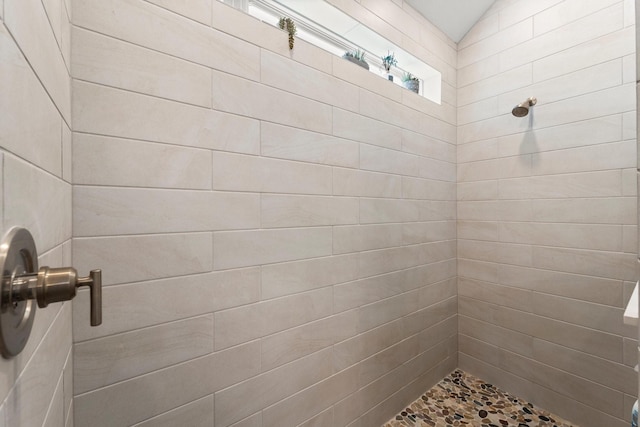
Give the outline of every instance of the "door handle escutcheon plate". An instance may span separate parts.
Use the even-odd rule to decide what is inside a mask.
[[[73,267],[55,268],[44,267],[38,268],[37,252],[31,232],[23,228],[14,227],[7,232],[0,242],[0,270],[2,274],[0,285],[0,352],[4,358],[11,358],[20,353],[25,346],[32,327],[37,304],[41,309],[52,303],[74,299],[78,287],[85,286],[90,287],[91,303],[91,326],[98,326],[102,323],[101,270],[92,270],[88,277],[78,277],[77,271]]]

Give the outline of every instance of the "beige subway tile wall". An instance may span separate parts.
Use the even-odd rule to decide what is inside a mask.
[[[629,425],[628,403],[637,397],[637,375],[634,371],[637,331],[622,324],[629,286],[636,278],[637,238],[636,187],[626,183],[636,168],[634,79],[624,76],[635,71],[625,58],[633,56],[635,31],[632,1],[598,1],[554,0],[534,2],[506,0],[497,2],[460,42],[458,54],[458,274],[460,367],[513,392],[584,427]],[[512,116],[510,109],[531,95],[539,100],[524,119]]]
[[[125,0],[79,0],[74,2],[72,63],[74,115],[73,154],[75,188],[73,194],[74,263],[82,269],[99,264],[104,270],[104,324],[94,329],[85,324],[88,307],[86,293],[74,304],[75,426],[176,425],[257,426],[380,426],[402,406],[457,366],[456,213],[456,45],[406,5],[391,2],[382,10],[373,2],[335,4],[443,72],[443,105],[435,104],[300,40],[289,53],[286,34],[216,0],[189,2]],[[596,236],[593,245],[623,244]]]
[[[0,1],[0,129],[0,192],[2,235],[15,226],[26,227],[33,234],[41,266],[61,267],[71,265],[72,188],[71,179],[71,135],[70,18],[69,3],[63,0],[39,1],[7,1]],[[37,310],[30,338],[22,352],[12,360],[0,358],[0,426],[46,426],[69,427],[73,425],[72,332],[72,315],[71,302],[51,304],[47,308]]]

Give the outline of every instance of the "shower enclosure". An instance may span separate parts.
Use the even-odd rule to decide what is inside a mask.
[[[584,427],[626,427],[637,392],[637,330],[623,324],[622,312],[637,277],[635,8],[630,0],[498,0],[458,44],[401,0],[328,1],[336,7],[435,68],[442,76],[442,103],[434,103],[300,39],[289,52],[287,34],[217,0],[170,1],[166,0],[0,0],[0,148],[4,231],[15,225],[31,230],[44,266],[74,265],[83,276],[95,267],[103,270],[103,323],[93,329],[89,324],[89,293],[37,311],[30,342],[16,358],[0,361],[0,426],[331,426],[370,427],[380,425],[455,368],[464,369]],[[524,119],[513,116],[512,108],[531,95],[538,99]]]

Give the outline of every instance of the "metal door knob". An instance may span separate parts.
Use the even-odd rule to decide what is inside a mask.
[[[101,270],[92,270],[88,277],[79,277],[76,269],[72,267],[56,268],[42,267],[38,269],[37,253],[33,238],[28,230],[16,227],[9,230],[0,243],[0,269],[2,273],[2,280],[0,284],[0,353],[7,359],[20,353],[28,340],[36,310],[34,302],[41,308],[45,308],[51,303],[71,300],[76,296],[78,287],[88,286],[90,291],[91,311],[90,322],[93,327],[102,324],[102,277]]]

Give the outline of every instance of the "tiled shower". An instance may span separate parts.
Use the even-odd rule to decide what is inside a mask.
[[[34,234],[43,265],[73,265],[85,274],[91,268],[103,268],[103,325],[90,328],[88,294],[37,311],[33,333],[24,351],[14,359],[0,361],[0,426],[234,426],[377,427],[457,367],[472,373],[584,427],[626,427],[637,395],[637,329],[623,324],[623,311],[637,278],[637,195],[635,6],[632,0],[498,0],[458,45],[401,0],[327,0],[442,73],[442,104],[436,104],[299,39],[290,53],[285,33],[216,0],[0,0],[0,138],[2,227],[25,226]],[[531,95],[539,100],[526,118],[512,117],[511,108]]]

